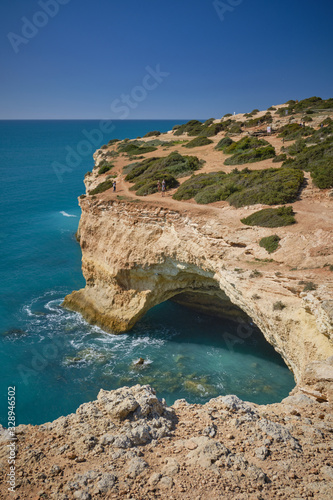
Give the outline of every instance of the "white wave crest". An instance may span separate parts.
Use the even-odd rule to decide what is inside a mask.
[[[68,213],[64,211],[60,211],[61,214],[66,217],[77,217],[76,215],[72,214],[68,214]]]

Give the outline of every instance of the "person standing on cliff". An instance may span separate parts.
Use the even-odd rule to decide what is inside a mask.
[[[113,192],[117,191],[116,190],[116,182],[114,179],[113,184]]]
[[[157,189],[159,193],[161,190],[161,184],[159,179],[157,182]]]
[[[162,181],[162,197],[165,195],[166,185],[164,178]]]

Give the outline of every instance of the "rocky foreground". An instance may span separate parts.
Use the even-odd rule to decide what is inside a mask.
[[[6,485],[8,470],[8,432],[2,428],[0,450],[0,499],[30,499],[116,499],[120,498],[137,499],[245,499],[333,499],[333,428],[332,401],[321,403],[297,391],[278,404],[262,406],[242,401],[234,395],[222,396],[211,400],[205,405],[188,404],[185,400],[179,400],[170,408],[156,397],[154,388],[137,385],[112,391],[101,390],[96,401],[81,405],[75,413],[40,426],[22,425],[17,428],[16,459],[16,492],[9,493]],[[327,361],[328,372],[333,366],[333,358]]]

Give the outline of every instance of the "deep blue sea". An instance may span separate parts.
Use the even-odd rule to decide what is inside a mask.
[[[92,152],[112,138],[134,138],[152,130],[168,131],[179,121],[115,121],[112,134],[96,134],[91,152],[87,146],[87,133],[99,129],[99,121],[0,121],[0,165],[1,169],[0,226],[1,249],[0,320],[0,424],[7,426],[7,386],[16,386],[16,423],[39,424],[75,411],[81,403],[95,399],[100,388],[109,389],[140,383],[151,383],[160,397],[165,397],[169,405],[179,398],[202,403],[217,395],[234,393],[242,398],[259,403],[277,402],[285,397],[294,385],[294,378],[280,357],[266,341],[256,327],[249,322],[246,338],[237,334],[237,325],[193,312],[169,301],[154,308],[128,334],[114,336],[86,323],[79,314],[65,310],[60,305],[65,295],[85,285],[81,270],[81,252],[75,237],[80,215],[77,197],[84,192],[83,176],[93,165]],[[136,367],[134,363],[140,356],[147,360],[143,367]]]

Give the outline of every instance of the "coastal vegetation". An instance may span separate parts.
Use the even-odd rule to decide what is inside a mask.
[[[333,186],[333,135],[328,137],[323,141],[317,144],[307,147],[304,141],[296,143],[288,149],[289,154],[295,153],[295,158],[288,160],[282,164],[284,166],[288,166],[297,169],[301,169],[306,171],[310,171],[311,176],[316,186],[321,189],[332,188]]]
[[[108,179],[98,185],[97,187],[90,191],[89,190],[89,195],[95,195],[103,192],[109,190],[107,189],[111,189],[113,185],[113,181],[110,179]]]
[[[98,175],[104,174],[105,173],[112,169],[114,166],[114,164],[109,162],[103,161],[97,166],[99,166]]]
[[[148,158],[141,162],[134,163],[124,168],[127,173],[125,180],[135,184],[130,189],[136,191],[137,195],[143,196],[157,192],[157,181],[165,180],[168,189],[178,186],[177,178],[186,176],[201,168],[203,162],[194,156],[183,156],[178,153],[174,152],[165,157],[159,158]]]
[[[269,208],[258,211],[245,218],[241,219],[241,222],[246,225],[252,226],[269,227],[281,227],[290,225],[296,222],[294,215],[293,209],[290,205],[289,207],[284,206],[277,208]]]
[[[143,136],[146,138],[154,136],[158,136],[161,135],[161,132],[157,131],[151,131],[147,133]]]
[[[146,142],[137,140],[130,141],[126,140],[124,140],[119,144],[118,148],[118,152],[125,153],[127,153],[129,156],[140,155],[150,152],[156,151],[156,147]]]
[[[294,201],[298,193],[304,178],[303,173],[298,170],[285,168],[281,169],[251,170],[245,169],[241,171],[235,170],[228,174],[222,172],[194,175],[183,183],[172,197],[177,200],[185,200],[194,198],[197,203],[204,204],[225,200],[237,208],[243,206],[256,204],[260,203],[269,205],[289,203]]]
[[[207,138],[208,137],[199,136],[185,144],[183,147],[190,148],[198,147],[207,145],[212,143],[213,141]]]
[[[268,253],[272,253],[278,249],[280,238],[278,235],[275,234],[270,236],[262,238],[259,242],[259,245],[264,248]]]

